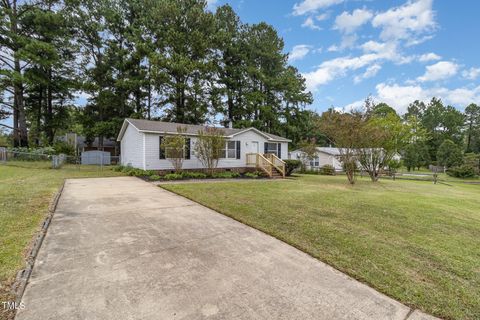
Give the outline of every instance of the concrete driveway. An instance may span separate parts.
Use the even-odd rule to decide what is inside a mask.
[[[376,319],[425,319],[430,318],[405,306],[346,276],[321,262],[278,240],[177,195],[173,194],[133,177],[79,179],[67,181],[52,222],[36,261],[33,272],[23,298],[26,308],[18,312],[17,319],[116,319]]]

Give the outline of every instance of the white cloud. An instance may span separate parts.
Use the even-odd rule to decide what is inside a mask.
[[[302,59],[311,51],[312,46],[303,44],[301,45],[297,45],[292,48],[292,50],[289,55],[289,61],[301,60]]]
[[[369,66],[363,74],[355,76],[354,79],[354,83],[358,83],[365,79],[367,79],[375,76],[381,69],[382,68],[381,65],[377,64],[372,64],[374,65]]]
[[[308,13],[315,12],[320,9],[323,9],[343,2],[345,0],[303,0],[303,1],[299,3],[295,3],[294,7],[293,8],[293,14],[296,15],[303,15]]]
[[[303,74],[306,79],[307,86],[309,90],[314,91],[320,86],[324,85],[337,78],[345,76],[348,71],[354,71],[363,68],[368,68],[369,66],[378,65],[370,69],[369,73],[366,74],[373,76],[375,69],[377,73],[383,61],[391,61],[397,64],[409,63],[413,60],[413,56],[403,56],[397,52],[397,44],[394,42],[389,42],[381,43],[374,41],[369,41],[360,46],[365,53],[356,57],[341,57],[325,61],[314,70]],[[335,46],[331,46],[328,50],[330,51],[339,50],[339,47]]]
[[[351,14],[347,12],[343,12],[343,13],[336,17],[335,21],[334,28],[344,33],[351,33],[364,24],[370,20],[374,16],[369,10],[363,9],[355,9]]]
[[[321,28],[317,25],[315,23],[312,17],[308,17],[301,26],[309,28],[313,30],[321,30]]]
[[[442,57],[434,53],[427,53],[425,54],[420,55],[418,60],[421,62],[426,62],[440,60],[441,58]]]
[[[357,70],[367,66],[381,58],[376,54],[365,54],[358,57],[342,57],[325,61],[314,71],[302,74],[306,80],[307,86],[309,90],[313,91],[319,87],[333,80],[338,77],[344,77],[347,71]]]
[[[330,53],[331,52],[341,51],[347,48],[353,48],[358,38],[359,37],[355,34],[350,34],[342,37],[342,41],[341,41],[340,45],[332,45],[327,49]]]
[[[390,9],[375,16],[372,21],[372,25],[382,29],[380,36],[381,39],[386,40],[400,40],[400,39],[412,41],[418,36],[424,33],[432,31],[436,28],[435,17],[434,11],[432,9],[432,0],[410,0],[404,5]]]
[[[449,61],[441,61],[437,63],[426,67],[426,71],[424,75],[417,78],[418,81],[422,82],[433,81],[437,81],[447,79],[457,74],[459,67],[457,64]]]
[[[480,75],[480,68],[473,68],[473,67],[471,68],[463,71],[462,74],[463,77],[470,80],[474,80],[478,78]]]
[[[317,19],[315,20],[322,21],[327,20],[330,16],[330,14],[328,13],[323,13],[319,15],[318,14],[315,18]]]
[[[379,55],[383,59],[391,61],[397,64],[402,64],[409,63],[415,58],[412,56],[404,56],[399,53],[398,44],[397,42],[379,42],[371,40],[360,46],[365,53],[375,53]]]
[[[424,88],[419,85],[402,86],[397,84],[390,85],[383,83],[381,83],[376,86],[377,93],[374,100],[384,102],[396,109],[400,113],[405,113],[409,104],[416,100],[420,100],[426,102],[430,101],[433,96],[442,99],[447,104],[451,104],[456,106],[463,107],[471,103],[480,103],[480,86],[473,88],[464,88],[450,89],[442,87],[432,88]]]

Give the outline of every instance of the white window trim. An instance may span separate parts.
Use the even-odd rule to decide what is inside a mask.
[[[229,140],[225,141],[225,149],[222,149],[222,152],[225,151],[225,156],[227,157],[222,157],[219,159],[236,159],[237,157],[237,141],[235,140]],[[228,157],[228,150],[235,150],[234,157]],[[229,149],[228,146],[229,141],[234,143],[234,147],[233,149]]]

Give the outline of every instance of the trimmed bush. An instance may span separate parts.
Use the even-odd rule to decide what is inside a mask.
[[[259,176],[260,175],[256,172],[246,172],[244,175],[244,177],[248,178],[257,179]]]
[[[212,174],[212,178],[223,179],[236,178],[240,176],[240,174],[236,172],[219,172],[221,173],[216,173]]]
[[[301,167],[302,163],[300,160],[284,160],[285,162],[285,167],[286,171],[285,175],[288,176],[290,176],[293,172],[295,170]]]
[[[156,181],[161,180],[161,176],[154,174],[155,175],[150,175],[149,178],[149,180],[154,181]]]
[[[461,178],[470,178],[475,177],[475,168],[471,166],[467,165],[462,165],[460,166],[452,167],[447,170],[447,174],[454,177]]]
[[[182,174],[172,173],[171,174],[167,174],[163,176],[163,179],[168,180],[181,180],[183,179],[183,175]]]
[[[182,172],[182,176],[186,179],[203,179],[207,178],[207,175],[205,173],[201,172],[192,172],[184,171],[186,172]]]
[[[326,164],[320,168],[319,174],[324,175],[335,175],[335,169],[332,165]]]

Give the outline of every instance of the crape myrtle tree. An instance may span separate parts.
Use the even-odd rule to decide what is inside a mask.
[[[331,144],[339,148],[340,153],[339,160],[343,163],[345,172],[350,185],[355,183],[357,164],[357,150],[359,142],[363,133],[364,120],[364,116],[361,112],[355,111],[348,113],[343,113],[330,109],[323,113],[319,121],[320,130],[324,133]]]
[[[299,145],[299,149],[302,153],[300,159],[302,164],[301,167],[302,171],[306,171],[306,166],[317,157],[317,143],[316,141],[313,137],[312,139],[308,139],[300,142]]]
[[[209,175],[213,175],[214,172],[217,167],[226,143],[224,131],[220,129],[213,127],[207,127],[203,130],[199,130],[197,138],[194,147],[194,151],[197,157],[201,162]]]
[[[390,164],[393,158],[409,139],[409,128],[403,123],[398,115],[394,112],[373,114],[370,117],[366,114],[362,128],[362,133],[358,143],[357,153],[358,161],[362,169],[368,173],[373,182],[378,181],[380,172]]]
[[[185,154],[191,151],[186,146],[187,139],[185,135],[186,129],[185,127],[177,127],[177,133],[172,135],[173,134],[165,134],[162,138],[160,147],[166,159],[170,161],[176,172],[181,172],[183,164],[184,159],[188,158],[189,154]]]

